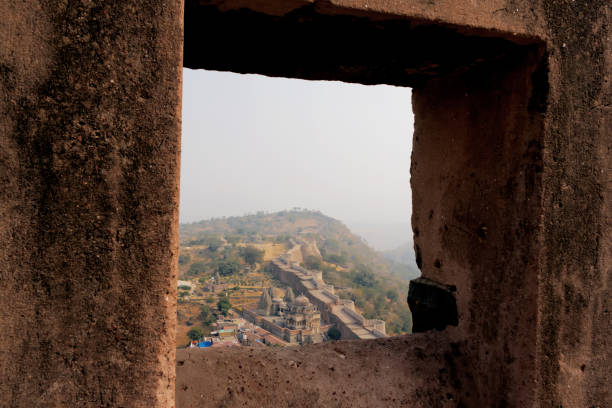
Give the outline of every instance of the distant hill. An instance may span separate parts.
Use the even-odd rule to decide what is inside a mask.
[[[382,252],[383,256],[387,259],[413,268],[416,273],[419,274],[415,259],[414,248],[412,242],[408,242],[402,245],[401,245],[394,249]]]
[[[266,272],[266,262],[283,251],[292,236],[316,242],[320,255],[304,258],[305,267],[322,270],[325,281],[335,286],[340,297],[352,299],[366,318],[379,318],[386,321],[388,334],[401,334],[411,331],[411,317],[406,301],[409,279],[415,277],[416,271],[411,267],[386,258],[367,244],[364,239],[355,234],[341,222],[316,211],[292,210],[273,213],[260,213],[238,217],[225,217],[179,225],[180,250],[179,255],[179,278],[205,282],[220,274],[221,282],[238,291],[247,286],[266,286],[275,279]],[[262,260],[254,265],[247,265],[243,253],[246,246],[255,247],[264,252]]]
[[[395,222],[391,223],[387,222],[370,222],[346,221],[346,225],[355,233],[365,238],[369,245],[380,251],[389,251],[412,240],[412,230],[410,222]]]
[[[182,245],[195,240],[213,237],[219,238],[225,235],[237,235],[245,237],[244,241],[254,243],[261,242],[270,237],[284,237],[299,236],[316,239],[318,245],[324,255],[328,253],[332,256],[346,254],[350,262],[356,264],[365,264],[372,268],[375,274],[395,276],[407,281],[416,277],[419,273],[414,261],[410,262],[411,246],[406,249],[399,258],[394,255],[402,247],[386,252],[379,252],[370,247],[364,239],[350,230],[340,221],[325,215],[318,211],[298,210],[289,210],[272,213],[261,212],[249,215],[218,218],[180,225],[179,230],[179,238]]]

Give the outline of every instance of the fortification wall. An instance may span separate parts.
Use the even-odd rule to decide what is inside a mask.
[[[386,325],[384,320],[375,319],[365,320],[364,326],[370,330],[378,333],[379,337],[384,337],[386,334]],[[381,333],[382,336],[380,336]]]
[[[333,300],[333,303],[338,304],[341,302],[341,299],[336,295],[334,293],[327,289],[323,289],[322,291],[325,295]]]
[[[316,306],[319,311],[321,315],[322,320],[325,321],[329,322],[331,318],[331,310],[329,306],[329,305],[322,301],[317,297],[313,296],[309,293],[306,294],[306,295],[314,306]]]
[[[290,241],[293,246],[285,253],[285,259],[286,259],[291,262],[298,263],[303,263],[303,260],[301,248],[298,244],[297,246],[294,241]]]
[[[347,299],[340,299],[340,300],[339,304],[342,305],[345,309],[349,309],[350,310],[355,311],[355,305],[354,301]]]
[[[321,255],[314,239],[308,240],[303,239],[299,242],[302,255],[303,260],[308,257],[314,257],[320,259],[322,259]]]
[[[359,340],[360,338],[354,331],[353,329],[346,324],[346,322],[339,318],[338,315],[332,313],[330,316],[330,320],[340,332],[342,340]]]
[[[179,176],[183,3],[179,0],[133,0],[102,2],[20,1],[2,0],[0,8],[0,407],[79,407],[122,406],[169,407],[174,405]]]
[[[359,324],[364,325],[366,321],[364,317],[359,313],[353,310],[349,309],[342,308],[343,312],[345,313],[355,320]]]
[[[298,293],[304,293],[308,292],[308,288],[304,286],[303,281],[298,275],[292,272],[290,267],[274,260],[270,264],[271,270],[280,281],[285,284],[290,286]]]
[[[342,300],[328,289],[324,289],[320,291],[330,298],[329,302],[323,301],[313,294],[310,289],[304,285],[304,280],[298,275],[306,276],[310,276],[311,272],[305,268],[283,261],[290,258],[285,253],[281,257],[271,261],[270,266],[272,271],[281,282],[290,286],[295,290],[307,296],[311,302],[320,310],[322,320],[334,323],[340,331],[343,339],[361,339],[361,335],[355,332],[356,326],[377,337],[386,337],[384,322],[374,324],[366,325],[366,320],[362,315],[355,311],[354,303],[349,300]],[[347,315],[354,321],[346,321],[341,317],[342,313]],[[287,252],[295,252],[299,245],[297,244]]]

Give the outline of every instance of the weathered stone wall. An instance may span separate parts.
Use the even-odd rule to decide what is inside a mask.
[[[343,339],[358,339],[382,337],[386,336],[384,321],[377,321],[372,324],[366,325],[366,319],[360,314],[355,311],[354,303],[349,300],[342,300],[327,289],[319,289],[313,290],[312,286],[306,286],[313,281],[305,281],[300,278],[299,273],[303,273],[307,276],[316,276],[322,280],[322,275],[320,271],[311,272],[295,264],[287,264],[285,260],[292,257],[287,253],[294,253],[299,251],[300,245],[295,245],[286,253],[270,262],[270,268],[279,281],[290,286],[296,291],[305,295],[318,309],[323,320],[335,324],[340,331]],[[330,299],[326,302],[318,297],[320,293],[326,294]],[[324,287],[324,281],[316,281],[317,287]]]
[[[413,86],[416,123],[413,159],[414,225],[423,276],[453,288],[459,315],[458,326],[397,341],[353,343],[341,364],[361,368],[385,363],[388,368],[370,379],[357,374],[349,381],[328,373],[320,359],[331,358],[333,345],[313,346],[298,352],[308,372],[293,395],[289,385],[260,386],[249,378],[271,378],[286,361],[267,350],[258,351],[265,366],[243,369],[239,396],[227,377],[234,357],[216,352],[206,364],[218,364],[214,385],[189,384],[190,375],[179,379],[179,406],[188,406],[198,398],[228,406],[273,404],[357,406],[367,400],[370,406],[593,406],[612,405],[609,388],[612,326],[610,316],[612,179],[611,41],[612,6],[609,1],[491,0],[482,1],[360,0],[186,1],[185,66],[280,76]],[[182,2],[167,0],[90,2],[6,1],[0,3],[0,223],[0,406],[172,406],[177,232]],[[345,391],[340,402],[331,387]]]
[[[321,318],[325,321],[331,321],[332,317],[331,311],[327,304],[322,301],[314,296],[309,298],[311,302],[315,305],[320,312],[321,314]]]
[[[432,336],[428,334],[419,334],[411,338],[399,337],[369,341],[357,340],[326,343],[301,347],[268,348],[198,349],[177,350],[177,407],[314,407],[336,407],[340,408],[361,407],[387,408],[391,407],[448,408],[458,407],[453,387],[452,371],[447,368],[447,359],[453,352],[443,336]]]
[[[302,256],[302,259],[306,259],[308,257],[314,257],[320,259],[322,259],[321,255],[314,239],[310,240],[301,240],[300,245],[301,252]]]
[[[371,330],[376,331],[381,334],[386,334],[386,324],[384,320],[374,319],[367,319],[369,320],[365,320],[364,325],[367,329]]]
[[[466,378],[474,372],[496,372],[495,376],[475,376],[477,395],[463,395],[474,404],[506,403],[512,406],[592,406],[612,404],[612,396],[600,384],[610,379],[610,345],[602,333],[610,333],[609,304],[610,273],[609,180],[604,175],[610,170],[610,110],[603,107],[610,99],[610,33],[603,27],[610,23],[610,4],[573,2],[565,4],[544,2],[532,6],[545,33],[546,48],[532,51],[485,70],[434,80],[414,90],[415,128],[412,175],[413,182],[415,243],[423,276],[455,287],[460,327],[451,331],[457,340],[464,339],[469,362],[465,362]],[[512,6],[524,10],[523,1]]]
[[[290,271],[289,267],[281,263],[274,259],[269,266],[271,271],[279,280],[281,282],[292,287],[295,292],[299,294],[308,292],[308,288],[304,285],[302,281],[297,274]]]
[[[174,399],[178,174],[180,123],[182,1],[109,1],[105,2],[17,1],[0,1],[0,223],[0,407],[110,407],[122,406],[171,407]]]
[[[611,143],[610,139],[611,9],[610,2],[498,0],[476,2],[444,0],[439,2],[338,0],[309,6],[300,1],[255,3],[244,1],[223,2],[223,13],[212,7],[187,5],[192,17],[212,25],[186,25],[185,62],[187,66],[316,79],[335,79],[366,83],[385,83],[414,86],[413,104],[416,115],[413,161],[414,217],[415,240],[424,276],[449,288],[457,303],[458,326],[445,329],[457,351],[449,359],[461,402],[470,406],[610,406],[610,345],[610,255]],[[254,33],[243,46],[228,39],[204,59],[197,52],[197,41],[211,27],[218,33],[234,31],[239,25]],[[248,17],[237,10],[248,7],[254,12]],[[283,48],[283,60],[274,57]]]
[[[360,340],[359,336],[343,321],[336,315],[330,313],[330,317],[328,321],[334,324],[335,327],[340,331],[341,335],[340,339],[344,341],[345,340]]]
[[[458,341],[465,341],[466,370],[496,372],[495,376],[476,376],[477,390],[464,390],[464,398],[474,407],[486,401],[505,401],[511,406],[531,406],[534,402],[535,360],[527,356],[536,354],[538,253],[542,161],[543,115],[532,107],[537,90],[531,79],[537,76],[539,54],[535,51],[493,65],[483,72],[470,72],[460,77],[432,80],[426,86],[414,90],[415,126],[412,168],[413,201],[414,205],[413,220],[417,258],[423,277],[455,287],[460,326],[452,332]],[[523,370],[523,377],[515,375]]]

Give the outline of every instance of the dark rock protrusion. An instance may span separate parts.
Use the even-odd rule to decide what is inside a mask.
[[[412,331],[414,333],[430,331],[434,329],[439,330],[445,329],[449,325],[458,326],[458,316],[455,296],[454,293],[455,287],[441,284],[426,278],[421,277],[411,281],[409,286],[408,303],[412,313],[413,326]]]

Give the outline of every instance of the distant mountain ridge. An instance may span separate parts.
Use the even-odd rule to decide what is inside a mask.
[[[390,251],[412,240],[412,230],[410,222],[376,222],[354,221],[346,221],[345,224],[355,233],[365,238],[369,245],[379,251]]]
[[[200,238],[212,235],[221,237],[226,234],[231,234],[235,233],[255,236],[286,236],[299,235],[316,238],[321,248],[332,246],[332,250],[337,252],[341,250],[348,252],[355,263],[365,264],[373,268],[377,274],[388,274],[399,277],[407,281],[419,275],[415,262],[411,244],[407,244],[390,251],[378,251],[370,247],[366,240],[353,232],[342,222],[317,211],[295,209],[271,213],[263,212],[241,216],[235,216],[216,218],[190,223],[179,224],[179,239],[183,244],[187,239]],[[347,244],[342,249],[338,249],[335,240]],[[400,227],[402,231],[409,228],[409,223]]]
[[[381,252],[385,258],[398,263],[410,266],[416,270],[418,270],[415,259],[413,244],[412,242],[408,242],[390,250]]]

